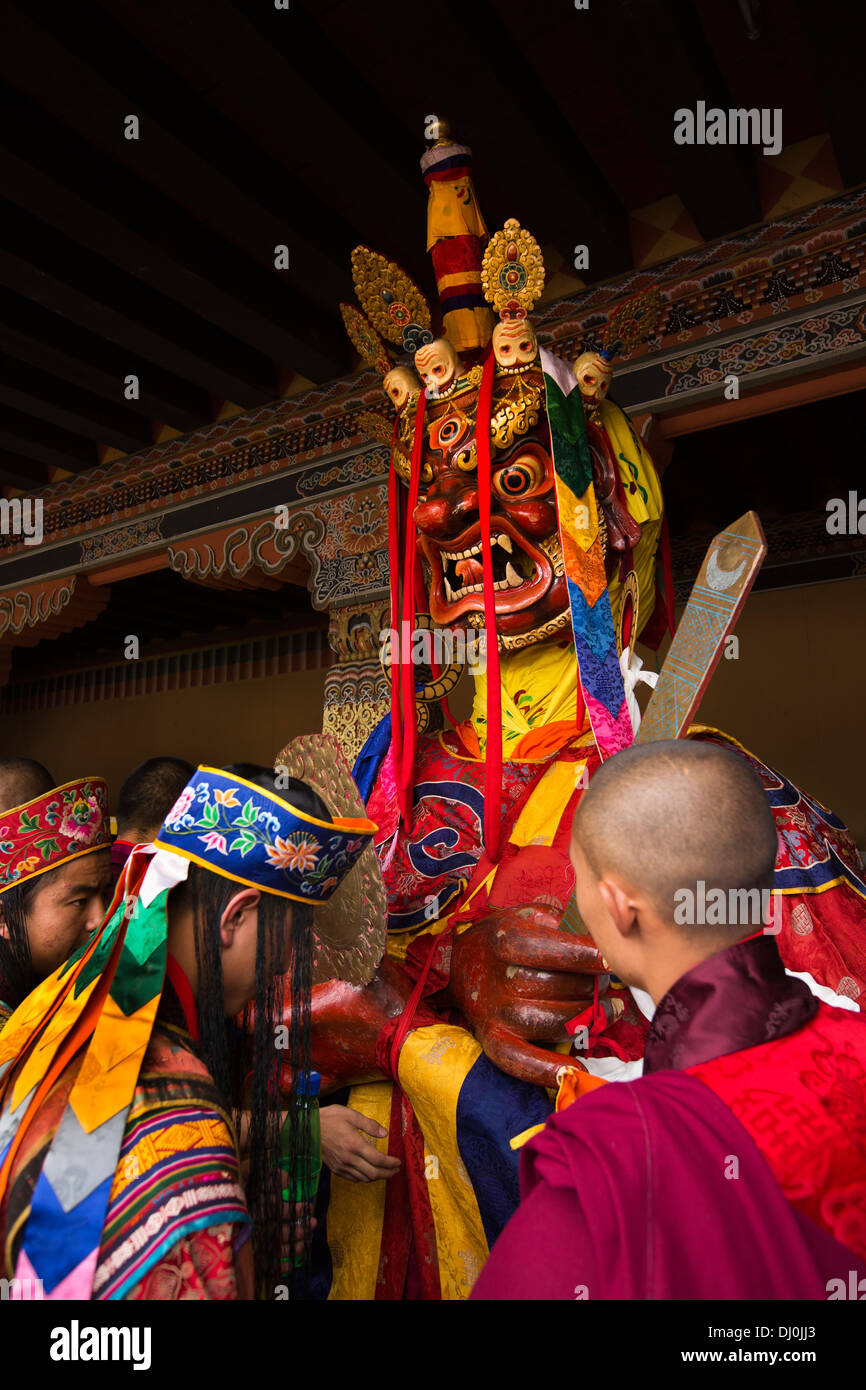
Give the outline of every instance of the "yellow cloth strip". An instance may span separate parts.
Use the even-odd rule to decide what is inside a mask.
[[[554,722],[569,721],[577,734],[577,666],[573,642],[565,640],[545,643],[500,656],[500,678],[502,699],[503,758],[519,760],[517,751],[520,741],[527,735]],[[483,751],[486,745],[487,674],[475,676],[475,692],[471,722]]]
[[[62,1002],[51,1024],[51,1036],[40,1037],[33,1049],[28,1055],[13,1085],[11,1107],[13,1111],[33,1088],[40,1083],[48,1070],[57,1049],[64,1041],[71,1025],[84,1009],[99,981],[98,976],[73,1000],[70,995]]]
[[[651,458],[620,408],[609,401],[602,401],[601,406],[602,422],[618,462],[620,475],[624,486],[626,503],[629,513],[641,526],[641,538],[633,553],[634,569],[638,584],[639,600],[638,631],[642,630],[652,613],[655,604],[656,552],[662,522],[663,504],[660,482]],[[617,572],[609,585],[609,595],[615,626],[618,618],[621,590]],[[635,492],[628,491],[632,481],[637,485]],[[640,491],[641,487],[647,492],[646,501]]]
[[[466,269],[468,270],[442,275],[437,280],[437,287],[440,293],[444,290],[456,285],[472,284],[481,286],[481,270]]]
[[[485,346],[491,338],[494,322],[492,311],[484,305],[471,308],[444,309],[444,319],[445,335],[456,351],[469,351]]]
[[[515,1151],[524,1146],[531,1139],[541,1132],[545,1128],[545,1124],[537,1124],[523,1131],[509,1141],[510,1148]]]
[[[431,180],[429,187],[427,225],[427,251],[440,239],[469,234],[484,238],[487,231],[470,175],[449,180]]]
[[[415,1030],[406,1038],[399,1061],[399,1080],[409,1098],[424,1136],[428,1191],[435,1225],[442,1300],[462,1300],[467,1298],[489,1253],[480,1213],[469,1176],[460,1157],[457,1141],[457,1105],[463,1081],[482,1052],[479,1043],[464,1030],[446,1025],[433,1025]]]
[[[333,1265],[333,1278],[328,1300],[370,1301],[375,1299],[385,1205],[387,1179],[366,1183],[355,1183],[332,1175],[327,1220],[327,1237]],[[378,1123],[387,1131],[389,1127],[393,1083],[383,1081],[354,1086],[351,1090],[347,1106]],[[382,1153],[387,1153],[388,1139],[375,1140],[375,1147]]]
[[[549,845],[558,829],[564,808],[574,792],[582,772],[586,765],[586,761],[575,762],[555,761],[542,776],[517,819],[510,837],[510,842],[521,847],[531,844]]]
[[[74,1087],[70,1095],[70,1103],[84,1130],[89,1133],[131,1102],[161,997],[161,991],[131,1016],[125,1017],[111,996],[107,999]]]

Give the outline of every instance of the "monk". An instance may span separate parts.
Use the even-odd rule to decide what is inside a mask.
[[[135,845],[153,841],[167,814],[175,803],[195,770],[193,765],[185,760],[169,756],[157,756],[149,759],[138,765],[125,779],[118,795],[116,812],[117,834],[111,848],[111,857],[114,882],[118,878],[125,862]]]
[[[8,756],[0,760],[0,807],[7,808],[19,805],[51,790],[56,783],[50,772],[37,760],[19,756]]]
[[[608,1084],[594,1078],[589,1093],[569,1075],[561,1088],[557,1112],[524,1149],[521,1164],[521,1205],[496,1244],[471,1296],[477,1299],[821,1299],[844,1296],[866,1272],[866,1020],[857,1012],[819,1002],[802,982],[785,973],[771,928],[765,931],[756,907],[772,890],[777,831],[761,785],[743,761],[719,746],[690,741],[662,741],[632,748],[613,757],[596,774],[576,813],[571,851],[579,911],[614,974],[648,996],[655,1008],[646,1043],[642,1077]]]

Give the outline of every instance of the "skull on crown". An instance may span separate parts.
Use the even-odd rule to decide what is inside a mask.
[[[538,351],[538,342],[533,328],[526,319],[500,321],[493,330],[492,346],[499,371],[509,374],[522,372],[535,361]]]
[[[387,373],[382,381],[385,392],[392,401],[398,414],[402,412],[410,396],[420,392],[421,384],[413,371],[408,366],[397,366]]]
[[[456,381],[462,370],[462,363],[456,351],[447,339],[440,338],[418,349],[414,359],[416,368],[426,388],[428,397],[434,399],[448,391]]]
[[[612,367],[607,357],[596,351],[589,350],[582,353],[576,360],[573,367],[574,374],[583,400],[595,404],[603,400],[609,389],[612,376]]]

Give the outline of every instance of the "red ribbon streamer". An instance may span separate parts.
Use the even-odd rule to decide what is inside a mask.
[[[501,810],[502,760],[502,717],[500,671],[495,609],[493,564],[490,531],[491,505],[491,475],[490,424],[495,360],[490,346],[487,348],[478,397],[476,419],[476,445],[479,512],[482,548],[483,588],[486,640],[487,684],[484,836],[486,852],[492,862],[498,862]]]
[[[395,771],[401,815],[406,828],[410,826],[412,806],[412,788],[417,740],[417,728],[415,708],[415,683],[411,652],[415,613],[416,555],[416,530],[414,515],[418,500],[424,439],[424,421],[426,393],[423,389],[419,396],[415,416],[409,494],[406,517],[402,621],[399,637],[400,680],[403,727],[403,739],[399,767],[395,756]]]
[[[389,497],[388,536],[390,595],[390,617],[392,634],[397,640],[397,650],[393,649],[392,643],[390,672],[391,686],[391,725],[393,765],[398,788],[398,800],[400,793],[399,771],[402,759],[403,732],[400,707],[399,677],[400,635],[400,568],[399,493],[397,473],[393,459],[399,424],[399,417],[395,421],[393,433],[388,488]],[[400,801],[401,815],[404,807]]]

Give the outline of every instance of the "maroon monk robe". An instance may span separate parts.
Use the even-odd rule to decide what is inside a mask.
[[[697,1077],[675,1070],[759,1046],[812,1026],[817,1006],[803,984],[785,975],[773,939],[765,936],[718,953],[682,976],[659,1004],[647,1041],[647,1075],[633,1082],[609,1084],[585,1096],[552,1118],[524,1150],[521,1166],[522,1204],[499,1238],[471,1296],[476,1299],[828,1299],[828,1281],[866,1275],[866,1263],[790,1203],[758,1147],[727,1105]],[[866,1026],[856,1015],[853,1027]]]

